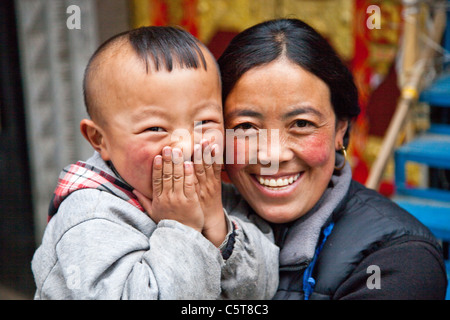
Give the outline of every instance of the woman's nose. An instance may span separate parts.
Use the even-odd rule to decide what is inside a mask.
[[[273,166],[290,160],[294,158],[294,153],[287,143],[287,138],[279,134],[279,130],[270,130],[270,138],[265,138],[259,139],[259,144],[258,159],[261,164],[266,165],[270,164]]]
[[[279,162],[281,163],[289,161],[293,159],[294,157],[294,153],[286,141],[284,142],[281,141],[280,143],[279,152]]]

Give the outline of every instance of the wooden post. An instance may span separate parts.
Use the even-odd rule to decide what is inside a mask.
[[[402,71],[399,75],[401,86],[403,86],[410,76],[413,68],[418,59],[418,38],[419,30],[418,25],[419,5],[417,0],[402,1],[404,2],[403,16],[404,20],[404,34],[402,53]]]
[[[413,64],[409,75],[405,74],[406,78],[402,79],[403,83],[402,88],[402,93],[395,112],[387,130],[379,153],[371,169],[365,186],[372,189],[378,189],[381,178],[387,163],[394,150],[396,139],[403,126],[412,103],[416,101],[419,94],[421,81],[426,68],[427,63],[433,58],[435,52],[431,46],[424,46],[422,53],[417,61]],[[436,14],[434,19],[432,31],[430,36],[433,42],[439,43],[445,29],[446,19],[445,3],[444,1],[442,7],[436,10]],[[405,30],[408,34],[405,34],[405,41],[411,41],[414,43],[413,37],[417,37],[419,34],[409,34],[416,29],[413,25],[411,28]],[[404,66],[408,67],[412,59],[405,50],[414,46],[405,42],[404,54],[407,58],[404,62]],[[408,4],[417,4],[417,1],[404,1]]]

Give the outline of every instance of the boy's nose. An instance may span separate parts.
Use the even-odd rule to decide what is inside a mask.
[[[182,150],[183,154],[184,161],[192,161],[193,153],[194,139],[193,134],[188,130],[184,129],[180,129],[175,131],[172,135],[171,140],[172,141],[171,146],[173,148],[179,148]]]

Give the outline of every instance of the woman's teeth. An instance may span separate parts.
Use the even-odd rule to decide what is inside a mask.
[[[272,179],[266,178],[262,176],[258,176],[256,177],[258,182],[262,185],[275,188],[278,187],[284,187],[289,185],[296,181],[300,175],[300,173],[297,174],[289,177],[285,177],[276,179],[270,178]]]

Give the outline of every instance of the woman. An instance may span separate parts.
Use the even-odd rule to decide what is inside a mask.
[[[227,139],[227,150],[245,148],[249,153],[251,146],[246,137],[262,134],[272,136],[266,131],[277,131],[278,139],[267,139],[269,152],[264,152],[259,140],[257,162],[249,155],[246,161],[234,161],[225,165],[228,175],[238,192],[231,196],[229,186],[223,190],[227,211],[237,214],[252,211],[270,223],[274,229],[276,242],[280,247],[280,284],[275,299],[441,299],[445,297],[446,275],[440,247],[429,231],[415,219],[388,199],[352,180],[350,167],[345,158],[345,149],[348,145],[350,122],[359,112],[357,93],[352,76],[325,39],[303,22],[295,19],[281,19],[265,22],[250,28],[235,37],[218,61],[222,74],[225,124],[227,129],[241,129],[246,133],[235,139]],[[271,163],[277,163],[279,172],[269,175],[260,172]],[[255,215],[249,214],[249,219],[256,220]]]

